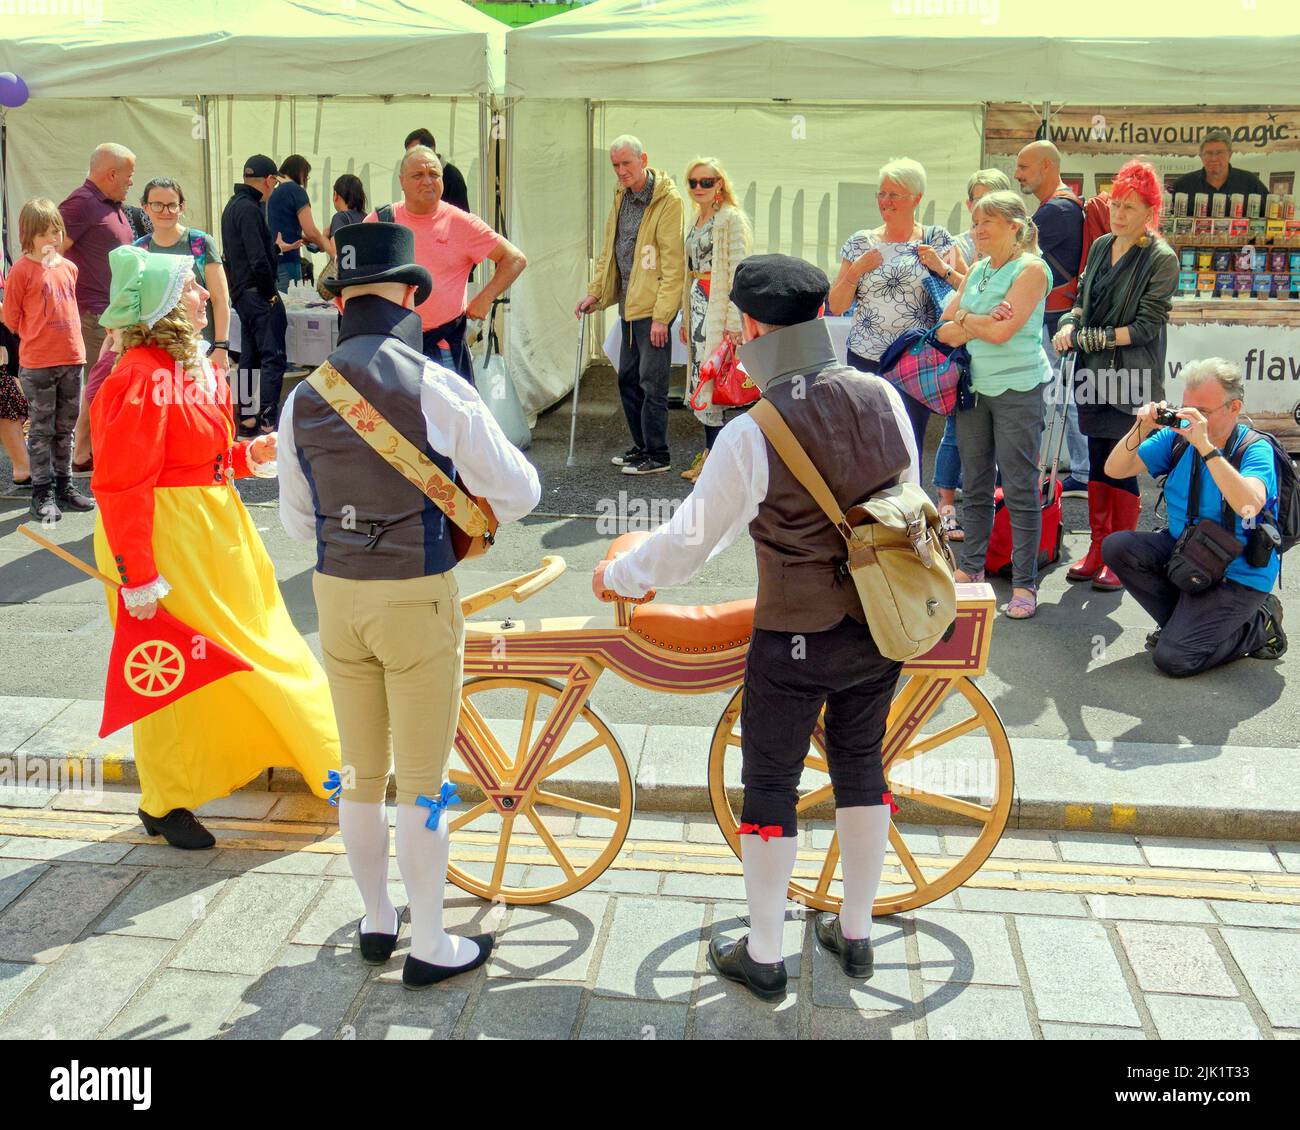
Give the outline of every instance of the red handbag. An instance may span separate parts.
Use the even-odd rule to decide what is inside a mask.
[[[691,399],[691,407],[699,412],[709,407],[708,403],[698,403],[707,384],[713,383],[712,405],[719,407],[742,407],[753,403],[759,399],[760,392],[736,356],[734,343],[727,338],[701,366],[699,384]]]

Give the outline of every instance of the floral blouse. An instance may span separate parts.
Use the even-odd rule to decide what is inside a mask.
[[[899,335],[910,328],[928,328],[937,322],[937,315],[924,287],[923,278],[928,272],[917,256],[918,240],[896,243],[879,240],[872,231],[860,230],[846,239],[840,251],[840,259],[852,262],[874,247],[882,252],[883,264],[859,279],[856,292],[856,306],[848,338],[848,348],[863,358],[876,361]],[[943,226],[924,227],[925,240],[942,257],[953,246],[953,238]]]

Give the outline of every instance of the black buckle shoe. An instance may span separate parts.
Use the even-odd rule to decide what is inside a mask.
[[[1265,604],[1268,614],[1266,629],[1269,634],[1265,644],[1250,653],[1250,657],[1263,660],[1278,660],[1287,652],[1288,641],[1282,627],[1282,605],[1280,599],[1274,594],[1269,593]]]
[[[470,940],[479,946],[479,955],[464,965],[449,967],[426,962],[408,955],[403,968],[402,981],[404,987],[413,990],[421,990],[460,974],[472,971],[485,963],[493,947],[493,935],[484,934],[471,937]]]
[[[404,912],[400,910],[397,912],[397,927],[393,933],[375,932],[361,932],[361,924],[365,920],[364,916],[357,924],[360,955],[365,962],[374,965],[381,965],[387,962],[396,947]]]
[[[171,846],[185,850],[200,850],[215,846],[215,839],[190,810],[177,807],[162,817],[154,817],[139,809],[137,813],[147,833],[151,836],[162,835]]]
[[[846,939],[843,935],[839,915],[821,912],[814,921],[815,936],[824,949],[836,956],[844,973],[851,978],[859,980],[869,980],[874,974],[874,955],[869,939]]]
[[[721,977],[744,985],[760,999],[774,1001],[785,999],[787,991],[787,973],[784,960],[773,963],[759,963],[750,958],[747,947],[748,935],[732,943],[715,936],[709,943],[708,955],[710,964]]]

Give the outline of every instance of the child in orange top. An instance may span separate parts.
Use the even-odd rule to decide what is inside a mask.
[[[17,380],[19,339],[3,325],[3,300],[6,283],[2,260],[0,263],[0,444],[11,460],[14,490],[28,490],[32,486],[23,427],[28,416],[28,406]]]
[[[73,438],[79,408],[85,352],[76,297],[77,268],[57,252],[66,232],[58,208],[48,199],[36,198],[25,203],[19,218],[19,234],[24,255],[14,266],[7,280],[3,316],[6,326],[20,337],[19,380],[29,403],[28,451],[33,492],[30,514],[45,524],[60,520],[63,511],[93,511],[95,503],[75,490],[70,479]]]

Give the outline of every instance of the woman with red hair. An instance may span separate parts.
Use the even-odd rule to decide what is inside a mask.
[[[1080,428],[1088,441],[1090,465],[1088,493],[1091,542],[1087,555],[1068,570],[1069,581],[1091,581],[1093,588],[1111,592],[1123,588],[1120,580],[1102,561],[1101,544],[1109,532],[1136,529],[1141,504],[1137,478],[1116,479],[1105,474],[1105,463],[1116,442],[1130,431],[1135,415],[1144,404],[1162,399],[1167,324],[1179,271],[1177,253],[1157,234],[1162,192],[1153,166],[1135,159],[1123,166],[1112,184],[1110,204],[1111,232],[1093,241],[1081,277],[1078,304],[1062,318],[1052,343],[1060,353],[1076,350],[1075,389]]]

